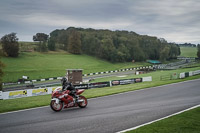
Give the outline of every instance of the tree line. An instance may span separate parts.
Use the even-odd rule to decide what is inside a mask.
[[[172,43],[168,43],[165,39],[160,39],[156,37],[153,37],[145,35],[140,35],[134,32],[124,31],[97,30],[89,28],[88,29],[70,27],[66,29],[55,30],[50,33],[49,41],[48,45],[52,44],[56,47],[67,51],[74,54],[85,54],[93,56],[100,58],[105,59],[112,62],[119,62],[140,61],[144,61],[148,59],[157,60],[166,60],[170,59],[175,58],[180,54],[180,47],[176,44]]]
[[[165,39],[144,35],[140,35],[134,32],[124,31],[97,30],[89,28],[87,29],[70,27],[66,29],[54,30],[48,35],[44,33],[38,33],[35,35],[33,35],[33,41],[37,42],[37,51],[41,52],[45,52],[49,50],[53,51],[57,49],[65,50],[73,54],[85,54],[107,60],[113,62],[121,62],[140,61],[144,61],[148,59],[157,60],[168,60],[177,57],[180,53],[180,46],[189,46],[196,47],[192,44],[188,43],[182,44],[168,43]],[[2,48],[0,51],[0,56],[18,57],[19,53],[19,46],[18,39],[15,33],[11,33],[3,36],[0,41]],[[2,70],[4,66],[0,59],[0,91],[2,88],[2,84],[1,86],[3,72]],[[198,43],[197,48],[198,50],[197,55],[200,60],[200,44]]]
[[[189,43],[185,43],[183,44],[179,44],[180,47],[196,47],[197,45]]]

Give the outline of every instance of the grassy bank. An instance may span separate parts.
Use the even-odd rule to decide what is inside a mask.
[[[146,88],[163,85],[173,83],[180,82],[188,80],[196,79],[200,78],[200,75],[198,75],[190,77],[183,79],[169,80],[165,80],[161,81],[159,77],[161,71],[158,71],[156,72],[140,75],[138,76],[143,77],[152,75],[151,76],[153,77],[153,81],[151,82],[145,82],[133,84],[117,86],[102,88],[90,89],[85,91],[83,95],[87,97],[88,98],[98,97],[102,96],[115,94],[124,92],[136,90]],[[43,96],[38,96],[23,98],[14,99],[4,100],[0,100],[0,113],[5,112],[23,109],[30,108],[38,107],[42,106],[49,105],[51,97],[50,95],[45,95]],[[188,69],[182,69],[179,71],[186,72],[192,70],[196,68],[186,68]],[[169,73],[169,71],[163,71],[163,73]],[[195,69],[197,70],[200,68],[197,68]]]
[[[37,79],[48,78],[53,77],[64,76],[66,72],[66,69],[83,69],[83,74],[98,72],[128,68],[151,65],[150,64],[145,62],[127,63],[113,63],[93,57],[85,55],[73,55],[68,53],[64,51],[58,51],[54,52],[43,53],[33,52],[21,52],[18,58],[2,57],[2,61],[6,66],[3,70],[5,73],[3,77],[3,82],[15,82],[24,75],[29,76],[31,80],[32,79]],[[198,48],[186,47],[181,47],[181,56],[190,57],[196,57],[197,49]],[[23,46],[25,47],[24,43]],[[27,47],[29,46],[28,44]],[[28,49],[30,48],[25,48]]]
[[[162,78],[160,77],[165,77],[164,82],[167,82],[171,83],[172,82],[176,80],[169,80],[170,76],[176,73],[178,78],[179,76],[179,74],[183,72],[188,72],[198,70],[200,70],[200,63],[196,64],[195,63],[196,67],[192,68],[185,68],[174,70],[159,70],[152,72],[144,74],[138,75],[133,75],[135,74],[129,75],[124,75],[124,77],[119,76],[121,77],[116,76],[104,78],[99,78],[92,81],[93,82],[101,82],[115,80],[125,79],[136,78],[143,77],[152,76],[153,81],[151,82],[153,83],[160,84],[158,83],[162,84],[163,82],[164,81],[159,80]]]
[[[75,55],[69,54],[66,52],[55,52],[43,53],[31,52],[29,53],[21,53],[18,58],[2,57],[2,61],[6,66],[3,71],[5,72],[5,74],[3,78],[3,82],[13,82],[25,75],[30,77],[30,79],[37,79],[53,77],[64,76],[66,72],[66,69],[83,69],[83,73],[99,72],[103,71],[116,70],[124,68],[127,68],[150,65],[147,63],[142,62],[134,63],[112,63],[93,57],[85,55]]]
[[[200,129],[200,106],[199,108],[193,109],[189,111],[185,112],[175,116],[162,120],[154,123],[137,129],[132,131],[126,132],[129,133],[199,133]]]
[[[179,56],[188,57],[197,57],[197,48],[195,47],[180,47],[181,51],[181,55]]]

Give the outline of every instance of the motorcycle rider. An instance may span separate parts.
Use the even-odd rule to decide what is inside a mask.
[[[76,90],[74,86],[73,87],[72,83],[67,80],[67,78],[63,77],[61,81],[62,85],[62,89],[63,91],[66,90],[70,90],[70,94],[68,94],[75,98],[76,102],[78,98],[76,94]]]

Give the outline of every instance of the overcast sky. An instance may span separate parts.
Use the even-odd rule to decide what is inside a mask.
[[[188,42],[197,44],[200,43],[200,0],[0,0],[0,37],[11,32],[15,32],[20,41],[32,41],[32,38],[36,33],[41,32],[48,34],[55,29],[65,29],[72,26],[75,27],[90,28],[99,29],[122,30],[134,31],[139,34],[145,35],[156,36],[159,38],[165,38],[169,42],[183,43]]]

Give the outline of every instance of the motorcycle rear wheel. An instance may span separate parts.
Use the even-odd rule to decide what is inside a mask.
[[[61,111],[63,107],[63,104],[60,100],[58,104],[57,104],[55,100],[52,100],[50,104],[51,109],[56,112],[57,112]]]
[[[78,103],[78,106],[81,108],[85,108],[86,107],[88,103],[86,98],[83,96],[79,96],[79,100],[83,100],[83,102]]]

